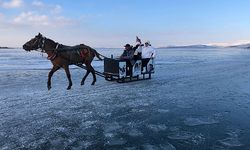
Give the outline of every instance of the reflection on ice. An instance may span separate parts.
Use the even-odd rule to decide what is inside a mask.
[[[122,145],[126,143],[126,140],[122,138],[116,137],[109,137],[111,138],[107,138],[107,140],[106,144],[112,146],[118,145]]]
[[[161,113],[168,113],[170,111],[167,109],[158,109],[158,112]]]
[[[148,125],[148,128],[155,132],[165,131],[167,128],[167,126],[163,124],[158,125],[154,125],[150,124],[152,125]]]
[[[239,140],[239,132],[241,131],[237,130],[236,131],[232,131],[227,134],[230,136],[224,139],[218,141],[223,145],[229,147],[238,147],[243,145]]]
[[[179,108],[187,109],[191,109],[192,107],[192,105],[187,103],[188,102],[182,101],[178,101],[177,106]]]
[[[163,145],[160,146],[161,150],[176,150],[176,149],[172,144],[168,143],[169,144]]]
[[[166,144],[162,144],[158,146],[154,145],[146,144],[143,146],[144,150],[176,150],[176,149],[172,144],[168,143]]]
[[[82,122],[82,127],[84,128],[88,128],[93,126],[97,123],[96,119],[95,121],[86,121]]]
[[[118,145],[122,145],[126,143],[126,140],[119,136],[119,133],[122,131],[119,129],[123,129],[122,128],[121,124],[120,126],[119,123],[115,122],[111,123],[107,123],[104,127],[104,135],[106,140],[106,144],[112,146]]]
[[[142,147],[144,147],[144,150],[158,150],[159,148],[157,146],[148,144],[146,144]]]
[[[219,123],[218,121],[210,118],[195,118],[189,117],[191,118],[186,118],[184,121],[185,124],[189,126],[206,125],[207,125]]]
[[[128,135],[134,137],[143,136],[143,133],[140,131],[136,129],[131,129],[130,131],[129,129]]]
[[[200,133],[198,134],[186,131],[182,131],[178,130],[177,131],[173,131],[168,137],[169,139],[176,140],[183,140],[192,145],[198,145],[204,142],[205,140],[205,139],[204,135]]]
[[[93,136],[97,134],[97,129],[94,127],[90,127],[92,128],[88,128],[83,131],[82,135],[91,136]]]
[[[184,131],[179,131],[171,133],[168,137],[169,139],[178,140],[186,140],[190,139],[195,135],[193,133]]]
[[[226,146],[231,147],[235,147],[242,146],[242,143],[238,140],[240,139],[234,138],[227,138],[219,141],[221,142],[221,143]]]
[[[115,122],[113,123],[109,123],[105,125],[104,132],[107,133],[114,132],[122,128],[121,124],[120,126],[119,123]]]
[[[90,141],[80,141],[78,142],[77,143],[77,144],[73,146],[72,145],[72,150],[77,150],[86,149],[93,145],[94,143]]]

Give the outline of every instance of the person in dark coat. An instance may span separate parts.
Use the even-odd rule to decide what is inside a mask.
[[[121,60],[132,60],[134,56],[135,47],[134,49],[130,44],[127,44],[124,46],[125,48],[121,56],[120,57]]]
[[[128,75],[131,75],[132,73],[132,66],[133,66],[135,62],[134,57],[135,50],[140,46],[138,45],[137,45],[134,47],[129,44],[127,44],[124,46],[125,48],[121,56],[120,55],[120,60],[125,60],[127,63],[126,62],[127,66],[127,71]]]

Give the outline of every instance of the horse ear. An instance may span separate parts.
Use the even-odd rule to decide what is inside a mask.
[[[38,36],[42,36],[43,35],[39,32]]]

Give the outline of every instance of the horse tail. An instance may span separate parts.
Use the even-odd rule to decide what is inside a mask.
[[[100,60],[104,60],[99,56],[105,57],[104,58],[106,57],[102,55],[95,50],[94,49],[94,53],[96,57]]]

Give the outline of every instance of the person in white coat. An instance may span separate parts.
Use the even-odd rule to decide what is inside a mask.
[[[150,59],[154,59],[156,55],[155,49],[151,46],[150,41],[146,41],[148,42],[145,42],[145,44],[142,48],[142,72],[144,72],[149,71],[147,67],[147,65],[150,60]]]
[[[150,58],[148,59],[152,58],[155,58],[155,49],[151,46],[150,41],[147,41],[142,49],[142,58],[145,59]]]

